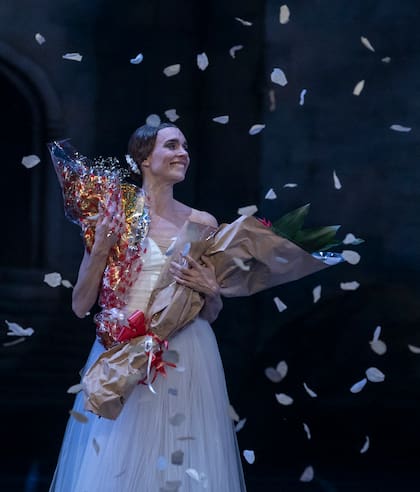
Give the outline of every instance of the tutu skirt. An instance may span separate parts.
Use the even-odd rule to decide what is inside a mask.
[[[86,415],[88,422],[83,424],[70,416],[50,492],[193,492],[205,490],[212,492],[240,492],[245,491],[241,465],[233,423],[229,414],[229,405],[223,368],[214,334],[207,321],[198,318],[171,339],[169,349],[178,351],[180,358],[176,368],[168,368],[166,377],[159,375],[153,385],[156,394],[152,393],[147,386],[138,385],[128,399],[120,415],[114,422],[83,411],[83,393],[78,393],[73,409]],[[96,340],[85,367],[89,367],[104,349]]]

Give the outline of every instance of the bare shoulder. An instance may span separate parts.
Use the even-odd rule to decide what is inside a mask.
[[[183,218],[184,221],[186,217],[193,222],[197,222],[201,224],[213,227],[217,227],[218,223],[215,217],[208,212],[195,209],[176,200],[175,202],[177,211]]]
[[[191,220],[195,222],[199,222],[199,223],[213,227],[217,227],[218,223],[215,217],[209,213],[204,211],[201,211],[193,208],[191,212]]]

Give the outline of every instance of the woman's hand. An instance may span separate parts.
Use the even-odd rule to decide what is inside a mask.
[[[188,255],[184,257],[186,261],[186,265],[172,261],[170,266],[170,270],[176,282],[195,290],[210,298],[219,296],[220,292],[220,288],[216,280],[215,269],[210,260],[206,257],[202,255],[200,264],[190,256]]]
[[[214,266],[206,256],[201,257],[201,264],[188,255],[182,263],[187,262],[187,266],[173,261],[170,266],[170,270],[176,282],[180,284],[191,288],[204,295],[205,303],[200,313],[201,317],[211,323],[216,320],[223,306],[220,294],[220,287],[217,283]]]
[[[121,203],[113,203],[108,205],[106,209],[100,207],[96,224],[95,233],[95,239],[92,251],[96,253],[108,254],[110,250],[116,243],[121,236],[124,228],[125,218],[124,212]]]
[[[96,221],[95,236],[94,243],[90,252],[86,251],[79,269],[78,278],[73,290],[72,303],[73,310],[78,317],[84,317],[94,304],[98,296],[102,277],[105,269],[110,250],[116,243],[120,237],[123,231],[125,218],[121,204],[107,204],[107,208],[100,207]]]

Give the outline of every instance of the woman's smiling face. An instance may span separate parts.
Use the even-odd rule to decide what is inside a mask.
[[[182,132],[177,127],[169,127],[159,130],[157,135],[154,147],[150,155],[143,161],[142,166],[145,172],[151,176],[174,184],[183,181],[190,161],[188,152],[188,148],[186,140]]]

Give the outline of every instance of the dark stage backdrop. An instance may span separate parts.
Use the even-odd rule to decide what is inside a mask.
[[[7,491],[47,491],[72,400],[65,390],[76,382],[95,334],[91,320],[78,320],[70,311],[71,291],[63,287],[51,288],[42,281],[45,273],[56,272],[74,283],[83,249],[77,228],[64,219],[60,191],[44,145],[54,138],[70,137],[83,154],[123,157],[129,135],[153,112],[166,121],[164,111],[175,108],[180,117],[177,122],[188,138],[193,159],[188,178],[178,189],[178,198],[215,215],[221,222],[235,219],[240,206],[257,204],[258,215],[273,219],[296,207],[312,203],[306,226],[340,224],[339,238],[351,233],[366,242],[339,248],[357,251],[362,257],[356,266],[346,263],[300,281],[244,299],[226,299],[224,311],[214,326],[224,363],[231,401],[240,417],[248,419],[238,436],[240,450],[254,450],[257,461],[243,464],[249,490],[326,491],[416,491],[420,445],[419,404],[420,358],[408,345],[420,346],[419,317],[419,168],[417,164],[420,126],[420,45],[418,1],[322,0],[289,1],[290,22],[279,23],[280,2],[256,0],[240,1],[146,0],[132,1],[21,0],[0,3],[0,94],[2,111],[0,139],[3,156],[2,204],[3,218],[0,265],[1,437],[0,489]],[[5,320],[34,328],[34,334],[23,342],[9,347]],[[359,394],[350,392],[350,386],[364,378],[368,367],[376,367],[386,375],[383,383],[368,382]],[[284,360],[290,369],[282,382],[274,383],[265,376],[266,367],[275,367]],[[373,351],[370,342],[378,325],[387,349],[382,356]],[[42,160],[33,170],[22,167],[21,158],[36,153]],[[284,87],[271,81],[274,68],[283,70],[288,82]],[[210,63],[204,72],[197,68],[196,55],[205,51]],[[181,73],[166,78],[162,68],[180,62]],[[314,468],[314,479],[307,484],[298,480],[307,466]],[[284,393],[294,399],[290,406],[281,405],[274,395]],[[64,60],[61,55],[79,51],[82,62]],[[279,297],[288,309],[278,312],[272,298]],[[357,290],[342,290],[341,283],[357,281]],[[260,133],[250,136],[249,129],[256,124],[266,125]],[[129,61],[141,52],[144,62],[134,66]],[[230,115],[226,125],[211,120],[221,115]],[[271,187],[278,196],[273,201],[263,198]],[[313,288],[321,287],[320,301],[313,302]],[[361,80],[365,85],[358,96],[352,93]],[[43,45],[34,40],[37,32],[45,37]],[[359,453],[369,436],[369,450]],[[230,48],[243,45],[232,57]],[[245,26],[234,17],[253,22]],[[311,397],[302,383],[318,395]],[[390,129],[397,124],[406,132]]]

